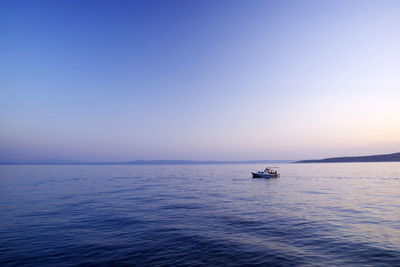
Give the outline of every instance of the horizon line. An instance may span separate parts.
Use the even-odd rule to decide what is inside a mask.
[[[296,161],[294,160],[228,160],[188,160],[144,160],[122,161],[90,161],[86,162],[84,161],[62,160],[31,160],[29,161],[14,162],[10,161],[1,161],[0,165],[181,165],[197,165],[204,164],[202,165],[211,164],[253,164],[276,163],[287,163]]]

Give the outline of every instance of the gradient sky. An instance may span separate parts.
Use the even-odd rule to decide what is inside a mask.
[[[0,160],[7,161],[50,159],[67,159],[89,161],[151,159],[231,160],[272,159],[297,159],[399,152],[400,145],[400,1],[189,1],[16,1],[0,1]]]

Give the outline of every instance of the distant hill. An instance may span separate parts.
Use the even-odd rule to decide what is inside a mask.
[[[400,153],[395,153],[391,154],[374,155],[366,156],[345,157],[325,158],[327,159],[314,160],[305,160],[294,162],[297,163],[333,163],[338,162],[336,163],[345,162],[395,162],[399,161],[400,163]]]
[[[178,160],[141,160],[118,162],[82,162],[63,160],[44,160],[42,161],[38,160],[33,161],[19,162],[0,162],[0,165],[206,165],[229,164],[270,164],[289,163],[294,161],[288,160],[264,160],[242,161],[200,161]]]

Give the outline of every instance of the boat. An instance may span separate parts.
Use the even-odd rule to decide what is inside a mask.
[[[254,178],[279,178],[280,176],[279,171],[278,173],[279,167],[267,167],[264,171],[260,172],[262,171],[256,172],[252,172],[253,179]]]

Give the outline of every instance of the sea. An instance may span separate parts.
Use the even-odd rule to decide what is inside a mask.
[[[400,266],[400,162],[394,163],[351,163],[279,164],[281,177],[269,179],[251,179],[251,171],[262,171],[267,166],[254,164],[220,165],[0,165],[0,266]]]

